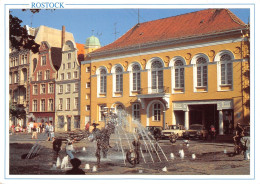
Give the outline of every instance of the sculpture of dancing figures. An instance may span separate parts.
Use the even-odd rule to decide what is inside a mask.
[[[92,132],[92,136],[91,141],[97,140],[97,147],[95,155],[97,159],[97,166],[100,167],[101,151],[103,154],[103,158],[106,158],[107,156],[108,149],[112,147],[109,144],[109,140],[112,133],[114,133],[115,127],[115,126],[113,123],[109,122],[108,123],[105,128],[101,129],[96,128],[99,124],[94,123],[91,125],[95,127],[94,128]]]

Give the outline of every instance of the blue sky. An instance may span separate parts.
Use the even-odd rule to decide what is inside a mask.
[[[117,38],[121,36],[138,22],[138,9],[76,9],[48,10],[41,10],[40,13],[33,14],[29,11],[22,11],[18,9],[12,9],[12,14],[16,16],[22,20],[22,25],[28,25],[34,27],[39,27],[40,25],[44,25],[52,28],[61,29],[64,24],[67,31],[73,33],[76,43],[85,43],[86,39],[92,35],[97,36],[100,40],[102,46],[106,45],[112,42]],[[146,22],[152,20],[174,16],[191,12],[197,11],[203,9],[139,9],[140,18],[139,19],[141,23]],[[240,19],[246,23],[248,23],[250,11],[249,9],[230,9],[233,13],[237,15]],[[115,31],[117,34],[115,35]]]

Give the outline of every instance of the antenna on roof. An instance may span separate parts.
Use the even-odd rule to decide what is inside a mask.
[[[140,23],[140,19],[139,8],[138,11],[138,25]]]
[[[118,32],[117,32],[116,28],[116,24],[118,23],[114,23],[115,28],[115,32],[112,34],[115,34],[115,41],[116,39],[117,33],[120,33]]]

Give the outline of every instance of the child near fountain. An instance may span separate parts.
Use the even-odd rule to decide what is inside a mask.
[[[74,159],[74,154],[73,156],[72,152],[75,152],[73,145],[74,141],[76,140],[74,139],[71,141],[69,138],[68,141],[66,145],[66,149],[65,147],[67,155],[71,158],[69,159]]]
[[[71,159],[70,162],[71,163],[73,168],[70,170],[66,171],[66,174],[69,175],[82,175],[80,174],[84,175],[86,173],[81,169],[78,167],[81,165],[81,161],[77,158],[73,158],[75,159]]]

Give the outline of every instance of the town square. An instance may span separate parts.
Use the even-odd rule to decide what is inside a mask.
[[[118,180],[145,179],[189,181],[206,180],[240,181],[256,179],[255,143],[254,76],[254,52],[252,48],[254,41],[254,10],[252,4],[241,6],[194,6],[190,8],[167,6],[156,8],[152,6],[109,8],[96,8],[100,5],[72,4],[64,2],[33,2],[26,5],[5,5],[8,47],[6,49],[6,92],[5,109],[6,114],[4,146],[4,173],[6,182],[31,179],[62,179],[67,182],[74,179],[81,181],[92,179],[96,180],[108,178]]]

